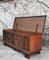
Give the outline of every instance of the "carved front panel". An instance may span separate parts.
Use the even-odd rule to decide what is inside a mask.
[[[19,35],[16,35],[14,40],[14,44],[16,47],[24,49],[23,48],[23,36]]]
[[[29,50],[29,42],[28,37],[21,35],[16,35],[14,41],[14,45],[17,47],[27,51]]]
[[[12,43],[13,45],[13,38],[14,40],[13,34],[7,33],[6,34],[6,38],[5,39],[8,43]]]

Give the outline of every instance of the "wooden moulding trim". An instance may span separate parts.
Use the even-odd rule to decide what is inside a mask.
[[[27,16],[23,17],[15,17],[15,19],[24,18],[28,18],[39,17],[46,17],[48,15],[41,15],[37,16],[29,16],[25,17]]]

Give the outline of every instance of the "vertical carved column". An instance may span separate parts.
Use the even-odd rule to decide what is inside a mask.
[[[29,38],[25,36],[24,37],[24,50],[29,51]]]
[[[5,39],[6,35],[4,34],[6,34],[4,30],[3,31],[3,41],[7,40]]]

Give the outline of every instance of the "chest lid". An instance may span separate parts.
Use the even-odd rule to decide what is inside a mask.
[[[16,17],[14,21],[14,24],[13,29],[17,30],[21,30],[31,32],[43,33],[45,24],[46,19],[46,15],[42,15],[44,16],[34,16],[22,17]]]

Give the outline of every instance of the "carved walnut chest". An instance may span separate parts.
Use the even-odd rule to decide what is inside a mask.
[[[25,55],[25,57],[29,58],[31,54],[37,52],[35,53],[40,53],[40,51],[42,48],[42,34],[44,30],[44,29],[46,18],[45,14],[44,16],[36,16],[22,17],[16,17],[14,21],[13,29],[11,29],[3,30],[3,41],[4,45],[8,45],[18,50],[19,51],[23,52]]]

